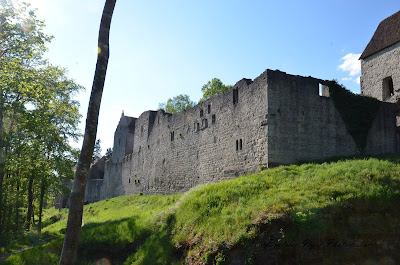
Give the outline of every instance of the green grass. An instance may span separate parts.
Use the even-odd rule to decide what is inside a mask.
[[[395,250],[400,248],[398,226],[400,219],[400,171],[399,156],[389,156],[380,158],[358,159],[327,163],[284,166],[231,180],[197,187],[184,194],[156,196],[125,196],[87,205],[84,209],[83,226],[77,264],[90,264],[105,257],[114,264],[228,264],[234,261],[244,264],[265,264],[269,262],[283,264],[344,264],[348,263],[395,264],[400,261],[400,257]],[[9,257],[4,264],[56,264],[59,257],[66,224],[66,213],[50,210],[46,212],[44,232],[59,238],[48,243]]]

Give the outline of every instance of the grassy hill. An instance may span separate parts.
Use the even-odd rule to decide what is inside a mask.
[[[288,264],[396,264],[400,262],[400,156],[388,156],[379,158],[353,159],[328,163],[284,166],[237,178],[229,181],[197,187],[183,194],[156,196],[125,196],[107,200],[85,206],[78,264]],[[11,256],[1,264],[57,264],[61,250],[67,215],[65,210],[61,212],[51,209],[46,212],[43,237],[55,237],[51,241]]]

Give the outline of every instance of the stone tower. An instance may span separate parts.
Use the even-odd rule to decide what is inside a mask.
[[[369,95],[382,101],[393,102],[397,102],[400,97],[400,10],[398,12],[383,20],[379,25],[370,41],[360,57],[362,73],[361,80],[361,93],[365,95]]]

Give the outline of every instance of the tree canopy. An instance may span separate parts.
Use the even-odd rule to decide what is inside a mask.
[[[53,198],[56,192],[61,190],[63,179],[72,177],[77,151],[70,146],[70,139],[78,139],[79,135],[77,127],[80,117],[78,109],[78,102],[72,98],[83,88],[68,78],[65,69],[51,65],[43,57],[47,45],[53,38],[43,33],[44,23],[36,18],[35,13],[26,3],[18,5],[8,0],[1,0],[0,25],[0,246],[20,233],[23,227],[30,228],[36,214],[39,218],[37,228],[41,232],[41,213],[45,200]],[[21,218],[25,212],[26,216]]]
[[[221,80],[217,78],[213,78],[213,79],[209,81],[204,85],[202,86],[201,90],[203,94],[203,95],[199,102],[201,102],[205,100],[223,92],[227,90],[232,86],[228,85],[224,85]]]
[[[185,94],[181,94],[167,100],[167,102],[159,103],[159,109],[162,109],[168,113],[172,113],[173,114],[178,113],[193,107],[197,104],[191,100],[189,96]],[[205,100],[223,92],[227,90],[232,86],[228,85],[224,85],[221,80],[217,78],[212,79],[202,86],[201,90],[203,94],[199,102],[201,102]]]
[[[184,94],[181,94],[169,99],[168,99],[166,103],[160,103],[158,108],[162,109],[168,113],[172,113],[173,114],[181,112],[189,108],[191,108],[195,106],[195,102],[191,101],[188,95]]]

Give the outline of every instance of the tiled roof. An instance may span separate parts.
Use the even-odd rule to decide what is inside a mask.
[[[379,25],[373,36],[359,59],[364,59],[376,53],[397,43],[400,42],[400,10],[398,12],[383,20]]]

